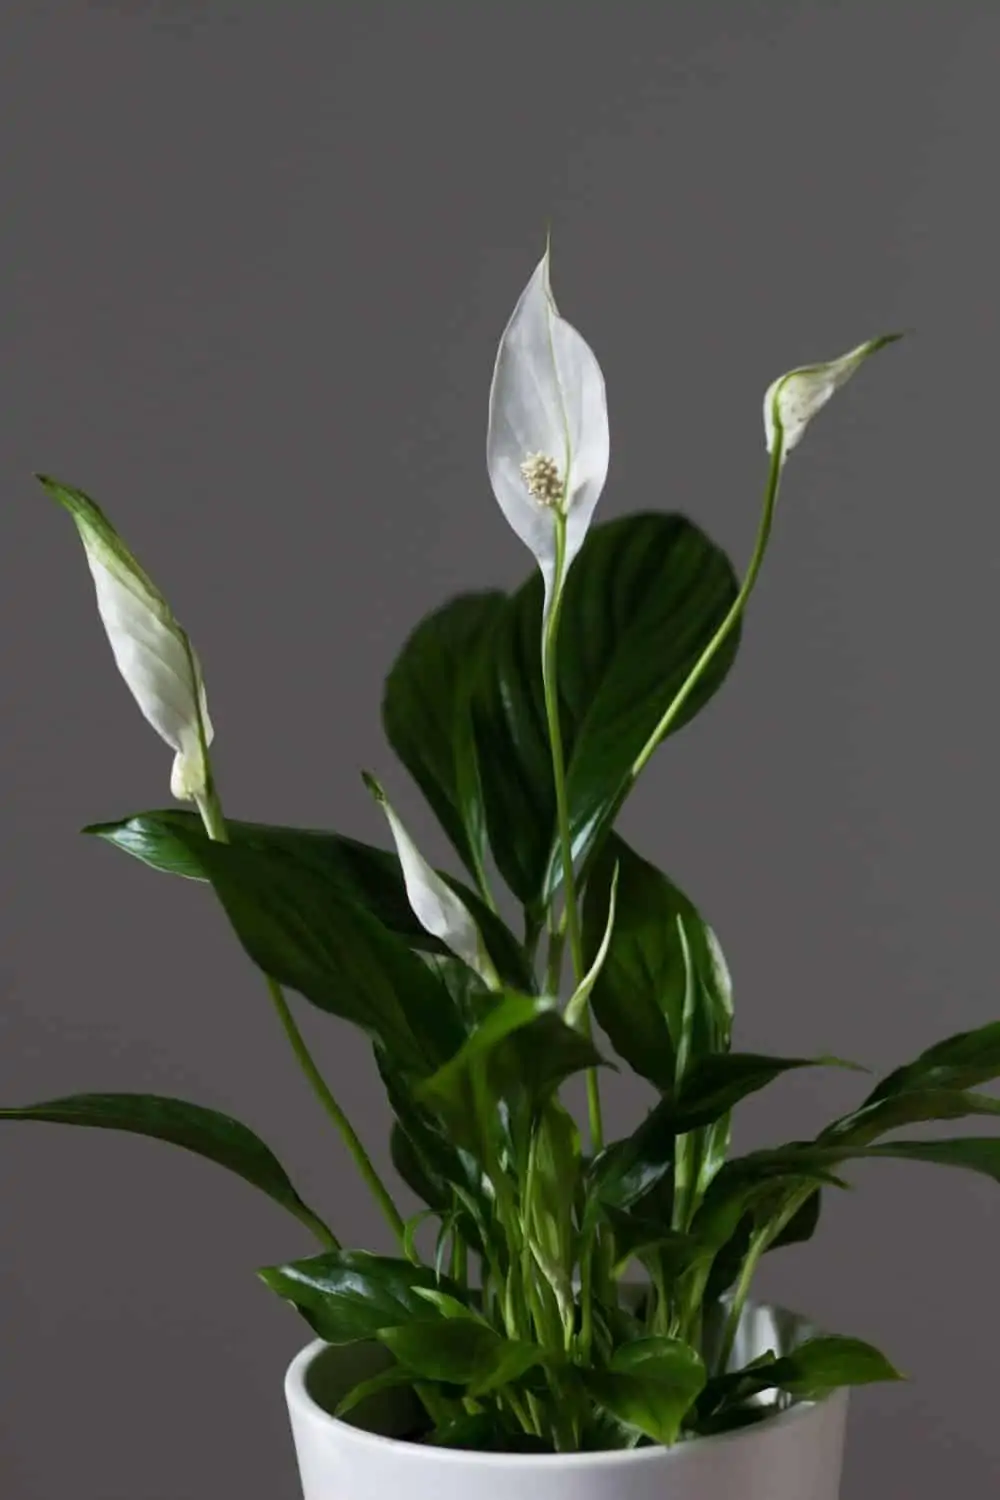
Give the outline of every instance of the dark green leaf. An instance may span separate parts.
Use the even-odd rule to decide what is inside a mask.
[[[334,1413],[336,1417],[343,1418],[365,1401],[385,1391],[403,1386],[412,1386],[414,1382],[413,1373],[398,1366],[392,1366],[355,1385],[340,1402]]]
[[[714,1053],[696,1059],[684,1077],[675,1102],[665,1102],[664,1111],[673,1116],[674,1130],[679,1134],[714,1121],[746,1097],[762,1089],[786,1072],[803,1068],[828,1066],[858,1070],[858,1065],[832,1057],[804,1058],[779,1058],[749,1053]]]
[[[843,1185],[833,1170],[846,1161],[881,1158],[909,1160],[962,1167],[1000,1181],[1000,1136],[961,1138],[951,1140],[890,1142],[879,1145],[854,1144],[850,1142],[798,1142],[731,1160],[719,1173],[696,1217],[693,1231],[707,1242],[721,1247],[735,1232],[745,1212],[767,1194],[828,1181]]]
[[[433,1446],[477,1452],[528,1453],[552,1453],[552,1444],[509,1425],[501,1409],[493,1407],[484,1411],[457,1417],[436,1427],[424,1441]]]
[[[397,854],[336,833],[231,820],[226,823],[229,841],[235,848],[252,850],[266,857],[278,854],[313,876],[322,886],[335,882],[349,898],[413,948],[440,955],[448,955],[447,947],[422,927],[411,909]],[[209,842],[199,815],[172,808],[138,814],[117,822],[91,825],[85,830],[160,871],[203,881],[209,880],[202,851]],[[478,895],[444,871],[444,877],[466,904],[480,929],[491,957],[503,980],[526,989],[533,988],[533,974],[520,944]]]
[[[524,1098],[534,1110],[571,1074],[601,1065],[603,1061],[591,1042],[565,1023],[551,1000],[508,992],[473,1031],[460,1049],[419,1091],[420,1098],[445,1118],[460,1144],[474,1144],[477,1140],[475,1074],[480,1069],[491,1104],[512,1094]]]
[[[346,1344],[369,1338],[417,1318],[441,1327],[446,1320],[433,1316],[428,1302],[418,1295],[417,1288],[442,1289],[457,1296],[458,1290],[452,1283],[439,1281],[432,1269],[415,1266],[407,1260],[383,1257],[359,1251],[338,1251],[265,1268],[257,1272],[263,1281],[281,1297],[294,1305],[320,1337],[333,1344]]]
[[[770,1373],[770,1383],[801,1398],[812,1397],[841,1386],[900,1380],[902,1376],[878,1350],[859,1339],[835,1336],[815,1337],[802,1344],[791,1354],[780,1360]]]
[[[691,1064],[703,1055],[727,1050],[733,1004],[728,975],[717,941],[689,899],[670,880],[614,834],[607,839],[587,885],[584,904],[584,939],[588,965],[594,959],[606,929],[611,879],[618,868],[616,915],[609,949],[590,999],[594,1013],[619,1055],[665,1093],[674,1090],[685,1030],[685,1010],[690,964],[694,980],[693,1002],[699,1019],[688,1050]]]
[[[418,1319],[379,1331],[379,1337],[398,1361],[421,1378],[470,1388],[470,1394],[484,1394],[500,1385],[518,1381],[527,1370],[541,1361],[543,1352],[537,1346],[505,1339],[486,1323],[471,1319]]]
[[[459,596],[424,619],[411,634],[387,677],[382,709],[384,729],[389,742],[422,791],[473,877],[483,865],[485,830],[469,710],[469,696],[479,657],[507,600],[501,592],[486,592]]]
[[[692,1236],[671,1229],[669,1224],[637,1212],[620,1209],[611,1204],[603,1206],[603,1215],[613,1229],[616,1265],[619,1271],[629,1259],[642,1257],[644,1253],[654,1250],[658,1252],[661,1264],[675,1276],[685,1270],[705,1252]]]
[[[416,1074],[428,1074],[456,1051],[464,1032],[446,988],[433,970],[367,911],[349,899],[339,878],[281,851],[218,843],[193,837],[186,831],[178,835],[195,849],[237,935],[252,960],[272,978],[295,989],[321,1009],[361,1026],[398,1064]]]
[[[650,513],[626,516],[592,528],[568,576],[562,604],[558,671],[572,833],[577,857],[584,857],[628,788],[631,767],[736,597],[737,583],[725,555],[692,523],[677,515]],[[537,572],[498,615],[472,704],[489,838],[498,866],[511,888],[529,908],[559,885],[560,871],[555,849],[555,806],[540,667],[542,586]],[[737,649],[738,629],[719,652],[673,728],[679,728],[700,710],[723,681]]]
[[[929,1048],[911,1063],[893,1072],[881,1081],[865,1103],[870,1104],[904,1090],[917,1089],[968,1089],[1000,1077],[1000,1022],[992,1022],[982,1027],[957,1034]]]
[[[883,1097],[836,1122],[820,1135],[821,1142],[865,1144],[893,1130],[916,1123],[963,1118],[972,1115],[1000,1115],[1000,1100],[986,1095],[949,1088],[914,1088]]]
[[[0,1118],[16,1120],[36,1120],[123,1131],[155,1138],[181,1147],[230,1169],[300,1218],[308,1218],[314,1225],[323,1226],[295,1191],[285,1171],[267,1146],[247,1126],[220,1112],[180,1100],[152,1095],[116,1093],[112,1094],[81,1094],[21,1107],[0,1109]]]
[[[736,1281],[750,1247],[754,1229],[763,1221],[760,1211],[745,1214],[726,1243],[715,1255],[705,1292],[705,1303],[714,1301],[723,1295]],[[766,1248],[770,1251],[809,1241],[816,1231],[821,1213],[822,1199],[821,1189],[816,1188]],[[779,1213],[784,1194],[775,1203],[774,1214]]]
[[[705,1367],[696,1350],[679,1340],[651,1337],[638,1340],[615,1351],[610,1369],[585,1372],[585,1381],[593,1397],[617,1419],[661,1444],[670,1445],[676,1440],[685,1416],[705,1384]]]
[[[762,1357],[743,1369],[716,1377],[708,1382],[699,1402],[699,1415],[707,1416],[739,1403],[760,1392],[777,1389],[784,1390],[800,1400],[816,1399],[839,1387],[901,1380],[902,1376],[878,1350],[861,1340],[842,1336],[819,1336],[804,1342],[789,1354],[780,1358],[772,1354]]]

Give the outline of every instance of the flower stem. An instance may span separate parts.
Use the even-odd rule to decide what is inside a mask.
[[[363,1179],[375,1198],[395,1236],[402,1242],[405,1234],[404,1222],[389,1193],[374,1167],[362,1142],[317,1068],[295,1021],[281,987],[271,976],[266,976],[266,983],[280,1020],[297,1059],[321,1104],[337,1128]]]
[[[741,587],[729,610],[660,720],[632,767],[629,778],[629,786],[635,781],[658,745],[673,726],[701,678],[738,621],[757,580],[769,542],[780,483],[783,452],[783,445],[779,440],[772,454],[764,501],[753,552]]]
[[[550,607],[543,627],[542,668],[545,709],[550,742],[565,903],[565,925],[576,984],[580,983],[585,973],[584,959],[574,871],[572,841],[566,786],[565,761],[559,710],[557,670],[557,648],[565,565],[566,537],[566,519],[561,513],[555,517],[556,560]],[[592,1151],[596,1154],[603,1147],[603,1122],[597,1071],[592,1069],[587,1072],[588,1113]],[[591,1028],[589,1008],[584,1014],[583,1031],[589,1037]]]
[[[280,985],[272,976],[265,974],[265,982],[283,1028],[301,1068],[322,1106],[335,1125],[350,1153],[363,1179],[375,1198],[395,1236],[403,1243],[405,1235],[405,1224],[388,1191],[375,1169],[361,1141],[346,1115],[320,1073],[299,1030]],[[210,779],[205,792],[197,803],[208,837],[217,842],[228,843],[228,834],[219,798]],[[335,1239],[332,1248],[340,1248]]]

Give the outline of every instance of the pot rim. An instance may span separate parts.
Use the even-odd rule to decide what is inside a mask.
[[[434,1447],[368,1431],[335,1417],[318,1404],[308,1391],[306,1380],[312,1362],[333,1344],[316,1338],[299,1351],[286,1370],[284,1389],[289,1407],[337,1432],[338,1440],[385,1454],[405,1452],[409,1462],[496,1468],[503,1467],[512,1471],[536,1468],[540,1465],[555,1471],[668,1462],[685,1453],[746,1438],[755,1434],[783,1430],[809,1418],[818,1409],[847,1403],[849,1387],[837,1388],[817,1400],[800,1400],[757,1425],[684,1440],[670,1447],[652,1446],[634,1449],[617,1449],[558,1454],[523,1454]]]

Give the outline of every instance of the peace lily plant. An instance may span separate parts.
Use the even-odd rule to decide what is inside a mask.
[[[489,399],[486,463],[497,503],[538,566],[514,594],[486,590],[455,598],[417,625],[388,675],[383,704],[386,738],[429,802],[467,874],[436,871],[421,854],[378,780],[365,775],[393,848],[323,832],[238,821],[225,815],[210,756],[213,734],[199,659],[170,606],[90,497],[47,476],[40,481],[77,524],[115,660],[141,711],[174,753],[170,789],[189,809],[145,812],[87,830],[150,866],[210,885],[265,986],[301,1068],[399,1241],[393,1256],[346,1249],[255,1133],[225,1114],[169,1097],[85,1094],[1,1111],[6,1117],[127,1130],[173,1142],[235,1171],[289,1211],[316,1236],[319,1252],[258,1273],[331,1346],[376,1340],[388,1351],[384,1368],[346,1395],[342,1415],[390,1385],[412,1388],[422,1414],[412,1440],[467,1449],[557,1452],[663,1445],[772,1418],[787,1405],[846,1385],[897,1377],[884,1356],[854,1337],[820,1336],[733,1369],[734,1341],[760,1259],[776,1247],[809,1239],[846,1163],[876,1156],[958,1165],[1000,1179],[1000,1138],[900,1139],[893,1133],[916,1122],[996,1114],[1000,1104],[974,1087],[1000,1074],[1000,1022],[946,1040],[877,1082],[856,1108],[811,1138],[732,1157],[730,1115],[739,1102],[788,1070],[843,1062],[733,1052],[731,983],[718,938],[682,889],[615,831],[616,816],[656,749],[707,705],[733,666],[746,608],[767,550],[786,461],[826,402],[894,335],[872,339],[838,359],[793,370],[771,384],[764,401],[767,472],[756,547],[741,583],[722,550],[685,516],[651,511],[593,524],[609,467],[609,429],[604,380],[595,353],[555,308],[547,252],[526,286],[500,341]],[[391,1160],[425,1208],[406,1221],[305,1045],[286,990],[368,1035],[393,1113]],[[600,1082],[614,1055],[655,1088],[658,1101],[625,1139],[605,1140]],[[573,1074],[586,1077],[586,1133],[559,1096]]]

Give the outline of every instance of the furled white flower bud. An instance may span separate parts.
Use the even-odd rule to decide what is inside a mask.
[[[423,928],[442,942],[492,989],[499,989],[500,981],[476,922],[460,897],[423,857],[375,778],[366,772],[362,774],[366,785],[385,813],[396,847],[411,908]]]
[[[95,586],[98,608],[119,670],[145,718],[175,753],[171,777],[171,793],[180,800],[200,800],[210,784],[207,751],[213,735],[199,663],[187,636],[174,617],[166,601],[122,541],[95,502],[82,492],[39,474],[41,484],[71,514],[81,538]]]
[[[609,432],[604,379],[595,355],[578,332],[559,315],[549,285],[548,250],[516,305],[499,345],[490,394],[486,461],[495,496],[513,530],[533,553],[542,572],[547,606],[555,584],[557,515],[565,516],[564,574],[581,547],[606,478],[609,460]]]
[[[764,420],[767,450],[773,455],[776,443],[780,442],[782,460],[799,442],[810,420],[851,377],[871,354],[900,338],[902,334],[894,333],[872,339],[833,361],[799,368],[787,373],[772,383],[764,397]]]

